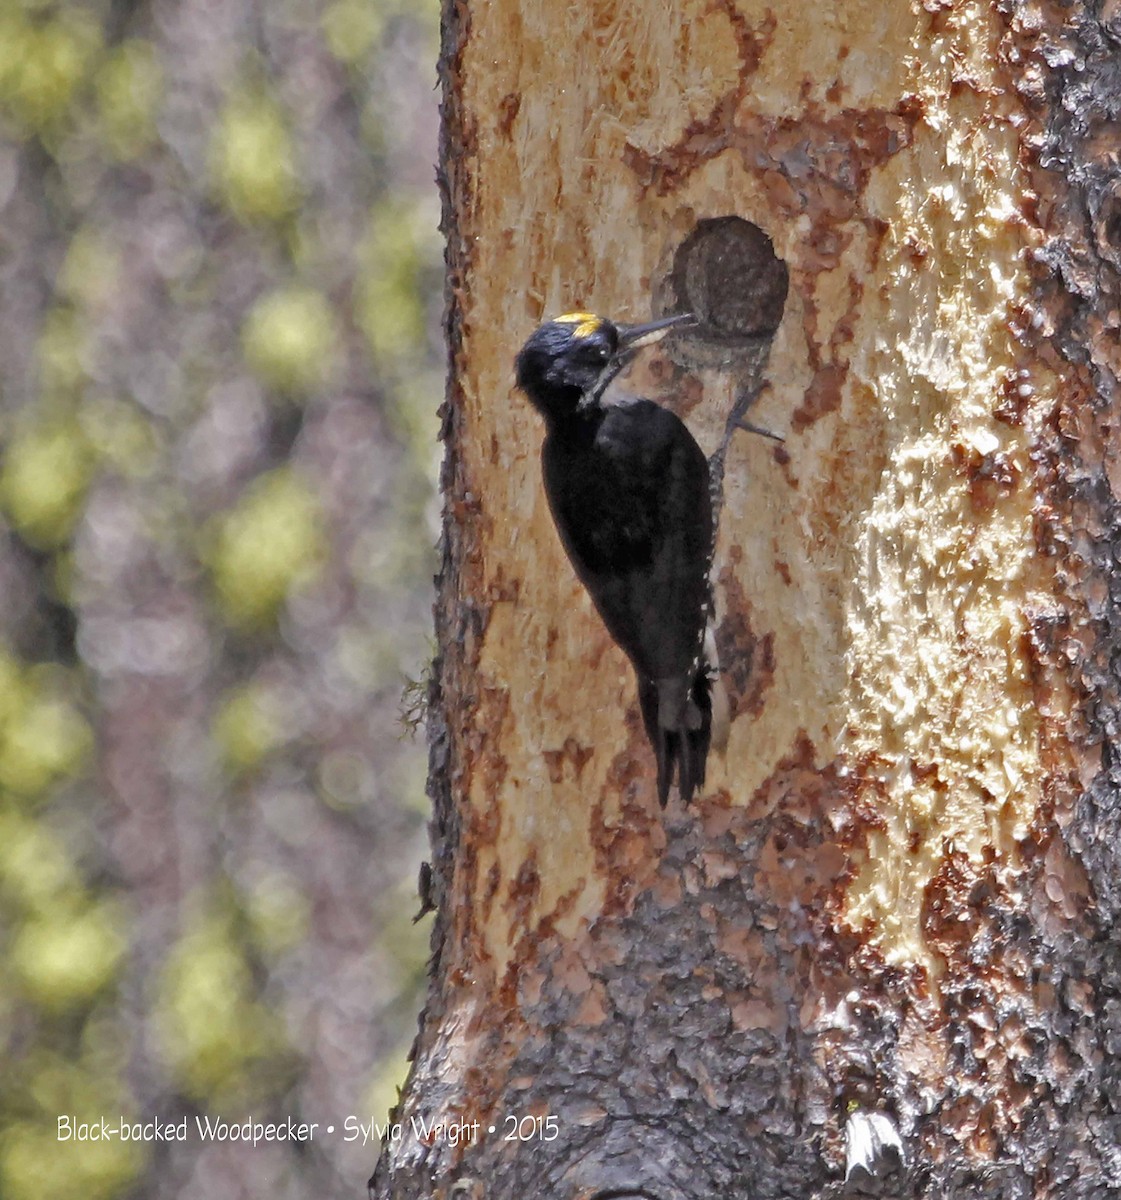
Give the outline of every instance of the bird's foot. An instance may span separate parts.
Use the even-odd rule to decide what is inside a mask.
[[[758,425],[743,418],[734,421],[733,428],[757,434],[780,443],[785,443],[785,437],[765,427]]]

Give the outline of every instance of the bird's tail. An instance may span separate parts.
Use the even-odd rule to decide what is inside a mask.
[[[714,670],[714,660],[706,657],[692,676],[657,680],[639,679],[639,699],[644,725],[656,757],[658,798],[662,806],[666,805],[671,784],[676,779],[683,802],[687,804],[704,784],[707,758],[714,734],[714,697],[717,711],[717,741],[721,739],[720,720],[720,696],[713,695],[722,688]]]

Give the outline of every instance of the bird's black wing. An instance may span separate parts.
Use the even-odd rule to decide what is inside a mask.
[[[575,568],[615,640],[630,657],[640,676],[649,680],[684,679],[694,671],[700,655],[709,600],[708,576],[713,538],[708,466],[705,456],[682,422],[672,413],[648,400],[632,400],[602,408],[584,430],[549,433],[542,451],[546,489],[558,531]]]

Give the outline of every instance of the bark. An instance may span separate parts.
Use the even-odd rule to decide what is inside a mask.
[[[1121,1190],[1121,1048],[1119,668],[1117,419],[1121,5],[827,2],[807,8],[750,2],[560,5],[446,5],[444,166],[452,375],[446,413],[445,532],[432,719],[436,916],[431,986],[411,1077],[372,1184],[377,1196],[813,1196],[869,1191],[915,1196],[1099,1197]],[[659,812],[629,674],[565,563],[540,490],[537,421],[511,387],[509,358],[541,315],[583,307],[631,321],[682,301],[706,307],[718,333],[678,357],[654,359],[632,384],[664,396],[714,454],[735,400],[762,383],[755,419],[789,433],[783,449],[741,436],[728,447],[717,571],[723,657],[735,712],[728,754],[699,803]],[[730,216],[763,230],[790,275],[774,338],[750,313],[779,303],[761,259],[723,246],[707,270],[682,261],[682,247]]]

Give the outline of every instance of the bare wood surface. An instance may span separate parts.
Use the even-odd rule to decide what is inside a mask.
[[[862,1144],[890,1147],[889,1183],[915,1195],[1091,1196],[1120,1184],[1107,1045],[1121,1033],[1116,944],[1096,915],[1116,909],[1116,783],[1100,747],[1115,723],[1113,559],[1116,326],[1117,160],[1106,119],[1117,60],[1115,33],[1080,6],[821,2],[810,9],[751,3],[546,5],[528,2],[447,8],[445,149],[453,375],[448,408],[447,521],[433,763],[441,897],[432,992],[413,1077],[376,1181],[382,1195],[503,1195],[814,1196],[854,1186],[852,1113],[883,1114],[891,1126]],[[511,387],[510,356],[541,316],[578,308],[636,321],[664,302],[676,252],[701,220],[729,214],[759,226],[789,270],[789,290],[753,417],[787,434],[782,447],[742,435],[729,447],[717,568],[722,650],[735,715],[728,755],[693,808],[659,813],[629,673],[566,564],[545,506],[538,473],[539,422]],[[692,370],[663,356],[646,361],[631,386],[666,399],[712,453],[737,395],[737,364]],[[502,1140],[508,1115],[556,1116],[557,1139]],[[481,1122],[475,1138],[417,1140],[414,1117]],[[1091,1137],[1061,1131],[1075,1111]]]

